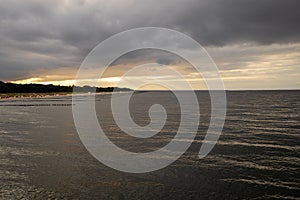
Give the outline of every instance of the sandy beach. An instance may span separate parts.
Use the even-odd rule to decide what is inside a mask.
[[[71,93],[9,93],[7,94],[0,94],[0,101],[3,100],[22,99],[25,98],[44,98],[60,96],[70,96],[73,94]]]

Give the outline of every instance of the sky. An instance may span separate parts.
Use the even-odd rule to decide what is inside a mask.
[[[94,47],[104,40],[117,33],[134,28],[145,27],[161,27],[176,30],[188,35],[203,45],[218,67],[226,89],[231,90],[264,89],[300,89],[300,0],[294,0],[166,0],[162,1],[154,0],[112,0],[108,1],[96,0],[53,0],[49,1],[31,0],[0,0],[0,80],[8,82],[23,83],[35,83],[69,85],[73,84],[78,69],[84,59]],[[194,78],[192,67],[181,58],[166,52],[151,50],[138,52],[132,52],[122,56],[114,62],[101,80],[103,86],[113,86],[120,80],[120,76],[133,66],[150,62],[158,64],[148,69],[156,72],[159,78],[160,69],[166,66],[177,69],[192,81],[196,81],[195,88],[200,89],[206,87]],[[136,74],[137,78],[143,78],[144,74]],[[189,47],[181,46],[178,48],[189,49]]]

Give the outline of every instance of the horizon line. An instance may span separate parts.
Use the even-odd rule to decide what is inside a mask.
[[[122,87],[122,88],[126,88],[135,91],[142,91],[156,92],[173,91],[213,91],[229,91],[227,92],[236,91],[299,91],[300,89],[300,88],[272,88],[254,89],[255,88],[249,89],[233,89],[217,90],[211,89],[213,90],[204,89],[186,90],[180,90],[182,89],[174,90],[166,90],[152,89],[137,89],[137,90],[130,88],[126,87]],[[94,86],[86,85],[82,86],[72,85],[61,85],[51,84],[33,83],[27,83],[21,84],[17,83],[13,83],[9,81],[5,82],[4,81],[0,81],[0,82],[13,84],[22,85],[27,85],[31,84],[40,85],[51,85],[61,87],[87,87],[106,88],[119,88],[121,87],[111,86],[102,87],[100,86]]]

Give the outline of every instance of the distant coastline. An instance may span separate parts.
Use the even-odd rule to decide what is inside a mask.
[[[94,92],[98,93],[118,91],[132,91],[131,89],[127,88],[110,87],[106,87],[78,86],[60,86],[54,85],[32,84],[21,84],[7,83],[0,81],[0,99],[5,99],[28,98],[41,98],[59,96],[61,96],[72,95],[74,88],[77,93],[85,93]]]

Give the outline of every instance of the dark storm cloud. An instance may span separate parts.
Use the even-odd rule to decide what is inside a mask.
[[[273,43],[295,43],[300,41],[300,14],[299,10],[300,0],[185,0],[169,0],[161,1],[145,0],[119,1],[115,0],[109,1],[84,0],[68,1],[56,0],[50,1],[28,0],[0,0],[0,79],[7,80],[27,77],[35,69],[47,69],[78,66],[87,53],[99,43],[113,34],[132,28],[147,26],[160,26],[181,31],[190,35],[203,45],[210,46],[224,46],[233,44],[250,43],[258,45],[265,45]],[[171,64],[175,62],[168,58],[157,58],[157,61],[163,64]]]
[[[299,42],[300,38],[300,12],[297,11],[300,5],[300,1],[294,0],[288,0],[284,1],[278,0],[263,0],[259,1],[255,0],[213,0],[205,6],[200,6],[197,13],[196,9],[187,17],[183,18],[182,25],[178,25],[184,30],[185,29],[200,41],[207,45],[225,45],[229,43],[233,43],[246,42],[262,44]]]
[[[181,64],[185,63],[186,65],[185,61],[178,56],[169,52],[161,50],[153,49],[143,49],[141,50],[133,51],[123,55],[114,61],[111,65],[111,66],[120,65],[124,65],[128,64],[131,65],[136,64],[140,65],[148,63],[157,63],[163,65],[172,65]]]

